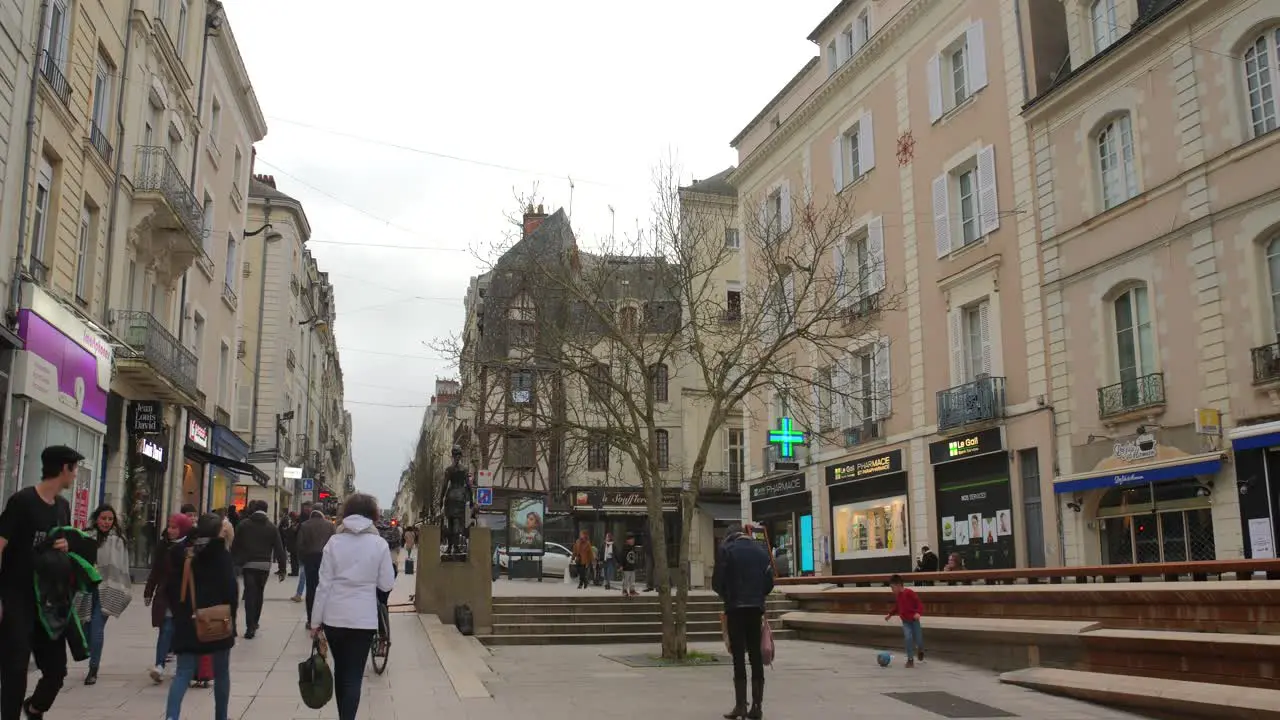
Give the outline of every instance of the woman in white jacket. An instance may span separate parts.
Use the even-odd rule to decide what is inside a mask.
[[[384,602],[394,586],[395,576],[388,545],[373,524],[379,513],[376,498],[360,492],[348,498],[343,508],[341,528],[324,547],[313,608],[313,638],[323,633],[328,642],[333,666],[335,696],[340,720],[355,720],[361,695],[364,669],[378,625],[378,602]]]
[[[117,617],[126,609],[131,600],[132,585],[127,547],[113,507],[103,504],[91,516],[89,532],[96,532],[98,543],[96,566],[102,578],[101,583],[92,591],[89,630],[90,659],[89,670],[83,682],[87,685],[93,685],[97,682],[99,667],[105,643],[105,628],[108,618]]]

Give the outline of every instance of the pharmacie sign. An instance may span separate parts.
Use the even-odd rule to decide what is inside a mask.
[[[751,486],[750,493],[750,498],[752,502],[772,499],[806,491],[804,475],[800,474]]]
[[[901,449],[873,456],[865,457],[826,467],[827,484],[831,485],[866,479],[878,476],[903,472],[903,462]]]

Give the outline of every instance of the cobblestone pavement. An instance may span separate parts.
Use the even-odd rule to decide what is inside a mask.
[[[486,658],[493,672],[458,678],[476,667],[475,659],[455,656],[476,646],[463,642],[447,643],[437,652],[417,615],[392,613],[394,648],[386,675],[367,674],[360,716],[372,720],[418,720],[425,717],[470,720],[562,720],[566,718],[718,718],[733,701],[729,667],[669,668],[632,668],[604,657],[653,653],[653,646],[501,647]],[[780,641],[776,666],[767,674],[766,717],[778,719],[871,717],[903,719],[943,717],[884,695],[895,691],[942,691],[1023,717],[1041,720],[1093,720],[1131,718],[1135,716],[999,684],[994,674],[941,662],[927,662],[915,670],[878,668],[870,650],[795,641]],[[231,717],[241,720],[335,719],[334,705],[315,712],[300,703],[296,683],[296,664],[309,650],[302,605],[289,602],[294,580],[270,583],[260,635],[252,641],[239,640],[233,652]],[[145,675],[153,655],[155,636],[136,587],[136,600],[123,617],[107,624],[107,651],[97,686],[83,686],[84,663],[72,666],[64,693],[48,716],[48,720],[161,720],[169,683],[157,686]],[[212,690],[188,690],[182,718],[212,718]],[[412,577],[403,576],[391,603],[406,603]],[[459,693],[455,688],[478,687],[478,677],[493,696],[474,699],[474,692]],[[723,648],[707,645],[703,651],[718,652]]]

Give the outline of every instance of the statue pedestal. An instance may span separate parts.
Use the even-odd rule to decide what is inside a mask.
[[[417,612],[436,614],[443,624],[454,625],[454,607],[465,604],[471,606],[476,634],[486,634],[492,631],[492,548],[491,533],[485,528],[473,528],[469,540],[469,552],[465,559],[458,556],[441,557],[441,528],[437,525],[423,525],[420,532],[415,580],[415,605]]]

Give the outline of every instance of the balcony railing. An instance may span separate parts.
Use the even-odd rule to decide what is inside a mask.
[[[197,381],[198,371],[198,359],[195,353],[181,345],[177,339],[150,312],[129,310],[114,310],[112,314],[112,322],[131,352],[132,358],[145,361],[167,380],[192,397],[201,397]]]
[[[1280,342],[1251,349],[1253,374],[1253,384],[1265,384],[1280,381]]]
[[[46,51],[42,55],[40,63],[40,74],[46,81],[55,95],[60,99],[63,104],[69,106],[70,94],[70,88],[68,80],[53,55]]]
[[[787,458],[781,457],[780,446],[771,444],[763,447],[762,452],[763,467],[766,473],[775,472],[777,463],[791,463],[803,466],[810,463],[810,455],[808,446],[796,446],[792,448],[793,457]]]
[[[854,321],[865,318],[880,312],[882,298],[881,293],[877,292],[876,293],[868,294],[852,300],[848,303],[846,321]]]
[[[108,140],[104,131],[98,126],[96,122],[92,122],[90,128],[90,132],[89,137],[90,143],[109,166],[112,162],[113,156],[113,148]]]
[[[1164,404],[1165,396],[1162,373],[1153,373],[1124,380],[1118,383],[1101,388],[1097,392],[1098,396],[1099,418],[1105,418]]]
[[[722,494],[735,495],[739,494],[740,478],[736,474],[720,471],[715,472],[703,471],[701,479],[700,493],[705,494]],[[690,480],[686,479],[684,484],[687,489],[690,484]]]
[[[237,295],[232,287],[228,284],[224,283],[222,291],[222,299],[231,309],[235,309],[238,301]]]
[[[153,192],[161,195],[181,222],[185,230],[197,246],[203,246],[203,214],[199,203],[166,148],[155,146],[137,146],[137,168],[133,182],[136,192]]]
[[[997,419],[1003,417],[1005,404],[1005,377],[985,377],[968,383],[937,392],[938,431],[970,424]]]

